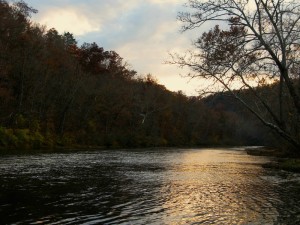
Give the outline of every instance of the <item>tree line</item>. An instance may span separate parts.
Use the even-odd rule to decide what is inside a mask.
[[[265,144],[271,143],[274,139],[269,130],[261,126],[258,121],[242,109],[237,102],[232,101],[220,94],[205,98],[197,97],[189,97],[180,92],[171,92],[157,82],[152,75],[141,76],[128,65],[117,52],[105,50],[96,43],[85,43],[79,46],[72,33],[66,32],[60,35],[55,28],[47,30],[44,26],[33,23],[30,19],[30,14],[38,12],[22,1],[11,4],[4,0],[0,0],[0,147],[27,148],[93,146],[109,148],[180,146]]]

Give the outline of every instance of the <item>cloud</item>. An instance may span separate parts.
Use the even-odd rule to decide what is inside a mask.
[[[146,0],[148,3],[153,4],[161,4],[168,5],[170,10],[170,6],[171,7],[173,6],[169,4],[178,5],[178,3],[183,2],[179,0],[180,1],[176,0]]]
[[[33,17],[34,20],[43,25],[47,25],[48,29],[54,27],[60,32],[67,31],[71,32],[76,35],[81,36],[86,35],[92,32],[102,32],[102,26],[105,25],[106,26],[115,23],[116,19],[125,12],[130,10],[136,4],[136,0],[129,0],[125,1],[117,0],[112,1],[100,0],[90,0],[82,1],[78,0],[74,1],[67,0],[57,1],[52,1],[48,0],[41,2],[36,1],[38,0],[27,0],[28,4],[39,10],[39,13]]]
[[[46,13],[40,18],[39,22],[44,25],[45,25],[49,28],[54,28],[60,32],[61,33],[68,31],[74,34],[75,35],[82,35],[86,34],[90,32],[98,32],[101,30],[101,26],[95,26],[92,21],[89,20],[89,18],[77,11],[73,9],[59,9],[55,10],[51,10]]]
[[[175,20],[178,12],[184,10],[183,5],[187,0],[90,0],[27,0],[28,4],[39,10],[39,12],[33,19],[42,24],[46,24],[49,28],[54,27],[60,32],[69,31],[75,35],[80,45],[84,42],[96,42],[99,46],[103,47],[107,50],[114,50],[140,74],[145,74],[150,73],[158,78],[159,81],[168,88],[175,91],[183,89],[187,93],[194,93],[194,82],[193,81],[188,84],[188,79],[184,79],[180,77],[180,72],[176,66],[165,65],[164,61],[168,60],[168,52],[181,51],[190,47],[191,42],[198,34],[194,32],[189,32],[182,35],[179,31],[181,25]]]

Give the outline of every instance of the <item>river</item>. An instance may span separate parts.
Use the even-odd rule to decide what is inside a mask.
[[[218,149],[173,149],[151,150],[107,150],[84,152],[19,155],[0,156],[0,224],[154,224],[291,224],[300,224],[300,175],[291,173],[262,168],[262,164],[271,160],[270,158],[247,155],[242,149],[236,148]]]

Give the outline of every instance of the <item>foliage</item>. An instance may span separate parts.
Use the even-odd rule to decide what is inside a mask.
[[[5,147],[26,148],[34,149],[38,149],[44,146],[45,144],[45,140],[43,136],[38,132],[31,133],[28,129],[14,129],[16,130],[10,129],[6,129],[2,127],[0,127],[0,146]]]
[[[28,17],[37,11],[29,7],[23,1],[11,5],[2,0],[0,6],[0,148],[27,148],[89,146],[95,146],[109,148],[119,148],[173,146],[186,146],[238,144],[265,144],[269,139],[257,138],[266,131],[255,122],[254,118],[245,113],[238,105],[218,96],[211,96],[207,98],[193,97],[187,97],[181,92],[172,92],[163,87],[151,74],[145,77],[139,76],[115,51],[106,51],[95,43],[85,43],[81,46],[77,46],[77,41],[71,33],[60,34],[54,29],[47,30],[42,26],[33,24]],[[270,95],[273,103],[277,101]],[[212,100],[218,98],[217,104]],[[236,108],[231,110],[228,105]],[[251,95],[245,92],[246,97]]]

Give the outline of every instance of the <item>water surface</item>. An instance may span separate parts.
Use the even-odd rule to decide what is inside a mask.
[[[0,161],[0,218],[1,224],[300,224],[300,175],[286,172],[265,169],[260,166],[271,159],[264,157],[250,156],[240,149],[171,149],[169,150],[119,150],[67,153],[38,154],[15,156],[1,156]]]

